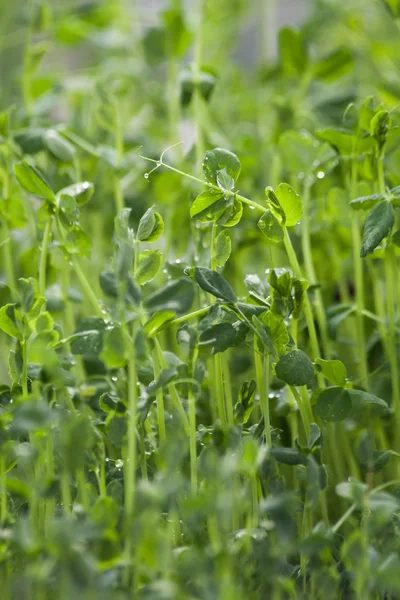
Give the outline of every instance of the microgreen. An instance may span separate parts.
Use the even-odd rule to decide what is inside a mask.
[[[170,0],[151,18],[145,3],[33,1],[25,5],[5,1],[0,8],[1,73],[0,154],[0,583],[3,600],[184,599],[394,599],[400,597],[399,469],[400,447],[399,286],[400,121],[397,53],[399,4],[396,0],[315,1],[304,27],[279,29],[277,1],[197,0],[189,9],[182,0]],[[238,58],[244,33],[246,66]],[[258,31],[252,44],[247,43],[253,22]],[[275,36],[277,57],[269,57]]]

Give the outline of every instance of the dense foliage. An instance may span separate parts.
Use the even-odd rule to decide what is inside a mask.
[[[15,0],[0,4],[1,89],[0,138],[0,591],[3,600],[128,600],[391,599],[400,598],[400,454],[399,279],[400,134],[400,6],[397,0],[314,0],[310,18],[301,30],[271,28],[274,0],[198,0],[186,11],[179,0],[170,0],[158,16],[147,12],[144,2]],[[257,59],[251,69],[239,59],[240,35],[254,43]],[[266,36],[277,35],[277,60],[265,59]],[[259,24],[257,36],[250,35],[252,19]]]

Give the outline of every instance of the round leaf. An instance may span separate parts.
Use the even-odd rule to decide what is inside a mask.
[[[297,349],[290,352],[281,358],[276,365],[276,374],[279,379],[290,385],[299,386],[305,385],[311,381],[314,375],[314,368],[313,364],[307,355],[301,350]]]

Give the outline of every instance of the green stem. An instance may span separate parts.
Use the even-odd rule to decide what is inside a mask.
[[[40,260],[39,267],[39,292],[42,297],[45,297],[46,285],[46,274],[47,266],[48,250],[51,237],[52,223],[52,217],[46,223],[44,230],[42,244]]]
[[[304,311],[309,332],[310,338],[311,350],[314,358],[319,357],[320,353],[319,345],[312,313],[310,301],[308,296],[306,293],[304,303]],[[283,228],[284,234],[284,243],[290,264],[296,277],[300,279],[302,278],[302,274],[300,266],[286,227]],[[319,387],[324,388],[325,386],[323,376],[319,373],[317,373],[317,378]]]
[[[197,494],[198,483],[197,462],[197,445],[196,434],[197,430],[196,419],[196,399],[192,384],[189,384],[188,392],[189,408],[189,416],[190,434],[189,438],[190,454],[191,485],[192,494]],[[191,370],[188,376],[193,377],[195,368],[195,356],[193,356],[191,363]]]
[[[86,277],[81,265],[79,258],[76,256],[72,256],[71,258],[74,269],[77,277],[79,281],[85,295],[87,299],[92,306],[97,316],[102,317],[104,316],[102,307],[92,287]]]
[[[256,378],[260,401],[261,412],[264,419],[264,428],[267,448],[272,448],[272,441],[270,420],[269,397],[269,356],[261,356],[257,348],[257,338],[254,338],[254,359],[256,374]]]
[[[128,418],[127,451],[124,466],[124,476],[125,516],[126,550],[130,561],[132,562],[132,531],[131,531],[134,514],[135,498],[135,489],[137,458],[137,378],[136,365],[135,346],[134,342],[135,338],[135,327],[133,327],[132,336],[128,361]]]
[[[157,414],[158,424],[159,437],[160,443],[164,442],[166,438],[165,413],[164,403],[164,399],[163,390],[159,389],[156,393]],[[152,354],[154,369],[154,374],[156,382],[160,376],[161,371],[161,367],[157,351],[154,351]]]
[[[353,253],[354,267],[355,292],[356,298],[356,311],[357,353],[360,363],[359,371],[361,380],[368,390],[369,385],[369,378],[367,358],[363,312],[364,308],[364,286],[363,265],[360,257],[361,245],[360,226],[358,213],[353,210],[351,225]],[[356,158],[353,158],[352,165],[350,193],[352,199],[356,197],[357,173],[357,167]]]
[[[302,248],[306,274],[308,280],[310,285],[315,285],[317,281],[311,248],[310,221],[310,194],[311,182],[310,177],[306,177],[303,192],[303,201],[304,207],[303,216],[301,224],[301,234]],[[315,307],[316,315],[320,331],[321,339],[325,357],[328,360],[331,356],[331,352],[328,334],[326,316],[321,291],[317,288],[314,293],[315,295]]]
[[[22,372],[21,377],[22,391],[24,397],[28,396],[28,381],[27,374],[28,358],[27,345],[27,341],[26,339],[21,342],[22,354]]]
[[[394,412],[395,422],[395,435],[396,449],[400,449],[400,389],[399,368],[397,354],[396,331],[396,292],[395,281],[398,276],[395,262],[396,260],[394,253],[388,248],[384,262],[387,291],[387,303],[388,323],[389,327],[388,332],[389,356],[391,374],[392,390],[392,404]]]

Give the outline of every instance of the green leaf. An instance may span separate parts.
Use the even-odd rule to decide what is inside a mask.
[[[210,347],[213,355],[219,352],[223,352],[230,347],[234,347],[236,344],[236,332],[233,326],[228,323],[220,323],[213,325],[202,332],[199,337],[199,348],[206,346]]]
[[[119,241],[128,245],[132,245],[134,242],[134,234],[133,230],[129,226],[129,222],[131,210],[130,208],[123,208],[118,214],[115,218],[114,223],[115,233],[116,237]]]
[[[95,356],[99,354],[102,348],[104,333],[108,325],[104,320],[98,317],[87,317],[79,322],[70,345],[72,354],[88,356]]]
[[[12,382],[16,384],[20,384],[23,367],[23,363],[22,358],[20,354],[10,349],[8,360],[9,372]]]
[[[137,270],[135,274],[136,281],[141,285],[153,280],[156,276],[161,266],[162,260],[162,253],[158,250],[150,251],[152,250],[146,250],[141,252],[139,256],[138,266]]]
[[[126,364],[128,356],[128,350],[129,344],[132,344],[126,334],[121,327],[115,327],[105,331],[103,338],[102,350],[99,357],[109,369],[116,369],[124,367]]]
[[[164,222],[161,215],[157,212],[154,213],[155,219],[155,224],[151,233],[146,239],[146,242],[154,242],[158,240],[162,235],[164,231]]]
[[[156,219],[154,210],[151,206],[145,213],[140,220],[137,233],[137,239],[141,241],[145,241],[152,233],[155,226],[156,228]]]
[[[13,137],[22,150],[24,154],[35,154],[45,149],[44,140],[44,135],[47,129],[41,128],[29,128],[27,129],[22,129],[16,132]]]
[[[359,416],[374,414],[380,416],[386,415],[390,413],[388,405],[384,400],[370,393],[368,393],[362,390],[350,389],[347,391],[352,403],[352,416]]]
[[[76,152],[74,146],[68,141],[64,138],[54,129],[48,129],[44,136],[44,143],[51,154],[57,159],[62,162],[69,163],[73,161]]]
[[[214,190],[209,190],[196,197],[190,209],[190,217],[204,222],[208,222],[216,220],[225,212],[229,202],[229,198],[227,198],[221,193]]]
[[[352,52],[347,48],[339,48],[323,58],[314,65],[313,70],[314,76],[319,79],[322,79],[329,82],[334,81],[348,74],[352,70],[354,63],[354,58]]]
[[[229,192],[233,190],[235,183],[235,182],[232,176],[228,173],[226,168],[223,169],[218,171],[217,174],[217,184],[221,191],[225,192]]]
[[[99,280],[101,288],[104,294],[109,297],[114,298],[118,298],[118,281],[114,272],[109,271],[105,271],[100,273]]]
[[[267,239],[270,243],[277,244],[283,241],[284,237],[283,230],[278,220],[270,210],[267,210],[262,216],[257,223],[257,225],[261,232]]]
[[[240,162],[237,156],[231,152],[227,150],[219,148],[214,149],[206,152],[203,161],[203,172],[206,180],[214,185],[218,185],[218,176],[223,177],[230,176],[235,184],[239,176],[241,168]],[[220,172],[224,172],[223,176]]]
[[[282,183],[276,188],[275,193],[285,214],[286,224],[288,227],[296,225],[302,216],[303,210],[303,205],[300,196],[295,192],[291,186],[285,183]]]
[[[345,320],[349,316],[353,313],[355,309],[354,305],[350,304],[339,304],[328,307],[327,311],[328,325],[328,331],[331,338],[335,339],[337,331],[339,327]]]
[[[14,170],[19,183],[26,191],[39,197],[47,199],[51,203],[55,203],[55,196],[53,192],[38,170],[24,161],[23,161],[14,165]]]
[[[90,200],[93,195],[94,191],[94,185],[91,183],[86,181],[84,182],[79,182],[71,185],[60,190],[57,195],[58,196],[64,195],[73,197],[75,200],[78,206],[82,206],[86,204]]]
[[[195,277],[196,281],[201,288],[208,293],[229,303],[236,303],[237,299],[236,295],[227,281],[217,272],[204,267],[195,267]]]
[[[231,239],[229,233],[226,231],[221,231],[215,240],[215,259],[217,267],[223,267],[229,258],[231,253]]]
[[[241,220],[243,212],[243,206],[242,202],[238,200],[235,195],[233,198],[233,202],[229,201],[227,208],[218,220],[218,224],[219,224],[225,227],[234,227]]]
[[[273,345],[278,356],[284,353],[289,342],[289,336],[286,325],[282,317],[269,310],[264,312],[260,315],[259,319],[266,329],[267,333],[272,341]]]
[[[16,308],[16,304],[7,304],[0,308],[0,329],[8,335],[20,341],[24,340],[23,339],[23,329],[22,316]]]
[[[192,281],[187,278],[181,278],[169,282],[146,298],[145,303],[148,310],[153,311],[165,310],[172,311],[181,314],[186,312],[191,308],[194,298],[194,287]]]
[[[350,201],[350,207],[355,210],[362,210],[369,209],[375,206],[379,202],[385,199],[385,194],[373,194],[368,196],[359,197],[355,199]]]
[[[308,62],[306,43],[302,32],[287,28],[282,28],[279,32],[278,36],[279,52],[282,69],[285,75],[290,76],[295,76],[305,72]]]
[[[270,448],[270,455],[274,457],[278,462],[283,464],[292,465],[306,464],[306,459],[304,455],[296,448],[275,447]]]
[[[253,380],[249,381],[245,381],[242,385],[240,389],[239,394],[238,401],[235,406],[235,418],[239,423],[246,424],[250,418],[253,408],[254,404],[254,400],[257,388],[256,382]]]
[[[346,382],[347,373],[345,365],[339,360],[325,360],[318,358],[314,361],[318,372],[322,373],[325,378],[331,383],[337,386],[343,386]]]
[[[70,230],[64,240],[64,246],[66,250],[69,254],[76,254],[90,258],[92,250],[92,243],[91,239],[79,226],[75,226],[74,228]]]
[[[318,396],[315,408],[316,414],[326,421],[331,422],[341,421],[348,417],[352,409],[352,402],[348,390],[341,387],[333,387],[322,391]]]
[[[175,318],[176,314],[174,311],[167,311],[163,311],[157,312],[145,323],[144,327],[145,333],[150,337],[154,336],[157,333],[168,323]]]
[[[301,350],[297,349],[290,352],[281,358],[276,365],[276,374],[279,379],[290,385],[299,386],[305,385],[311,381],[314,375],[314,368],[313,364],[306,354]]]
[[[371,210],[366,219],[365,223],[360,256],[363,258],[372,253],[374,250],[386,236],[390,233],[395,221],[393,208],[391,203],[385,200],[378,204]]]
[[[387,134],[389,130],[389,113],[386,111],[380,111],[372,118],[370,126],[372,134],[378,144],[379,150],[381,151],[386,142]]]

